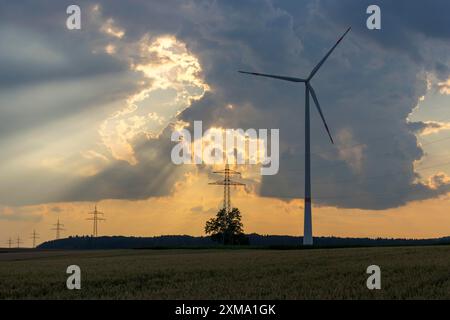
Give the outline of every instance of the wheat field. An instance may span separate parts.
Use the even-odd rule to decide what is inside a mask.
[[[13,252],[5,250],[0,253],[0,299],[450,299],[450,246],[353,248],[300,250],[224,249],[142,250],[68,251],[23,251]],[[368,290],[366,286],[366,267],[374,264],[380,266],[382,290]],[[66,285],[66,268],[73,263],[81,268],[81,290],[67,290]]]

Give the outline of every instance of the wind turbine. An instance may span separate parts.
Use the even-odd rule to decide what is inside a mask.
[[[251,72],[243,71],[238,72],[263,77],[267,77],[291,82],[304,83],[305,85],[305,183],[304,206],[304,230],[303,245],[313,245],[312,229],[311,206],[311,192],[310,159],[310,117],[309,96],[311,95],[322,120],[331,142],[334,144],[334,142],[323,114],[315,92],[310,82],[319,69],[348,32],[350,31],[351,27],[349,27],[322,59],[313,69],[306,79],[300,78],[275,75]]]

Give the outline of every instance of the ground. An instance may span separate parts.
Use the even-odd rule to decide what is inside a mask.
[[[30,298],[35,299],[89,299],[93,298],[110,299],[339,299],[444,299],[450,299],[450,246],[428,246],[424,247],[355,248],[297,250],[229,249],[145,250],[63,251],[33,251],[1,250],[0,255],[0,299]],[[73,264],[80,266],[82,274],[81,290],[66,290],[66,267]],[[382,290],[368,290],[366,286],[366,267],[374,264],[381,267]]]

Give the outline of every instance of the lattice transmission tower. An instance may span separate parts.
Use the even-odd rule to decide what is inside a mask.
[[[56,240],[60,239],[60,235],[61,231],[67,230],[63,228],[64,225],[60,223],[59,217],[56,224],[54,224],[55,228],[50,229],[56,231]]]
[[[20,236],[18,236],[16,240],[17,248],[20,248],[20,244],[22,244],[22,239],[21,241]]]
[[[93,212],[89,212],[88,214],[94,215],[90,218],[85,219],[93,221],[93,232],[92,236],[95,237],[99,236],[98,235],[98,221],[105,221],[106,219],[99,217],[104,215],[105,214],[97,210],[97,206],[95,206],[95,208]]]
[[[37,231],[33,230],[33,233],[32,233],[30,238],[33,239],[33,248],[36,248],[36,239],[40,238],[39,237],[39,234],[35,232]]]
[[[6,243],[7,243],[9,248],[13,247],[12,246],[12,242],[13,243],[11,236]]]
[[[229,164],[227,163],[224,170],[214,171],[212,173],[224,175],[224,179],[208,183],[211,185],[223,185],[224,189],[223,208],[227,214],[232,210],[231,203],[231,197],[230,186],[245,186],[245,184],[240,182],[235,181],[231,179],[231,176],[240,176],[241,174],[242,173],[236,171],[229,168]]]

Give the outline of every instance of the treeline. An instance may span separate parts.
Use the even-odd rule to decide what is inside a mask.
[[[215,242],[209,237],[196,237],[185,235],[166,235],[168,236],[146,237],[138,237],[108,236],[93,238],[89,236],[75,236],[63,239],[44,242],[37,247],[44,249],[113,249],[150,248],[165,248],[188,247],[220,247],[222,244]],[[314,237],[314,247],[347,247],[370,246],[393,246],[416,245],[427,245],[450,244],[450,237],[431,239],[397,239],[379,238],[377,239],[365,238]],[[302,237],[287,236],[267,235],[250,234],[245,236],[248,238],[248,245],[253,246],[280,248],[298,247],[302,242]]]

